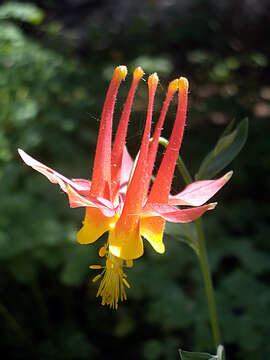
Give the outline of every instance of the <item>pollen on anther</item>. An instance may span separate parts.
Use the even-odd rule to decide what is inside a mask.
[[[106,251],[106,246],[102,246],[99,250],[99,255],[100,257],[104,257],[106,255],[107,249]]]
[[[100,279],[102,275],[103,274],[99,274],[95,276],[92,280],[93,283]]]
[[[92,269],[97,270],[95,269],[100,269],[103,267],[100,265],[90,265],[89,268]]]

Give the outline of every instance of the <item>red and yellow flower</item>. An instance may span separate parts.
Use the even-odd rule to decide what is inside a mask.
[[[144,131],[137,159],[134,164],[126,148],[125,142],[132,104],[137,87],[144,74],[140,67],[136,68],[133,74],[133,81],[127,97],[114,140],[112,145],[112,132],[113,116],[117,93],[121,82],[125,79],[128,69],[124,66],[118,66],[115,70],[107,93],[102,113],[93,169],[92,180],[78,179],[68,179],[60,174],[29,156],[24,151],[19,149],[19,153],[25,163],[44,175],[53,183],[58,183],[62,190],[67,193],[71,207],[86,207],[86,212],[82,227],[77,234],[77,239],[80,244],[91,244],[101,237],[105,232],[109,232],[107,243],[100,248],[99,255],[106,258],[104,267],[92,264],[91,269],[101,269],[101,273],[94,277],[93,281],[101,280],[97,296],[101,296],[103,305],[108,305],[113,308],[117,308],[119,300],[126,299],[125,287],[129,287],[123,267],[132,267],[133,261],[143,255],[143,237],[147,240],[158,253],[164,253],[165,249],[163,238],[165,222],[186,223],[195,220],[208,210],[215,209],[216,203],[204,204],[231,178],[231,172],[216,180],[197,181],[189,185],[181,193],[174,195],[169,195],[177,158],[182,140],[187,111],[188,81],[182,77],[173,81],[169,85],[163,106],[152,137],[150,142],[154,98],[159,79],[156,72],[148,77],[148,107]],[[178,90],[178,103],[176,116],[169,142],[153,183],[150,188],[151,179],[157,152],[161,132],[170,102]],[[177,205],[185,205],[184,209],[178,209]]]

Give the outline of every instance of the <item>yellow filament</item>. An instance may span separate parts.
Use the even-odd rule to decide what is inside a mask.
[[[113,269],[113,262],[109,259],[107,259],[106,262],[106,268],[111,269]]]
[[[101,304],[110,306],[110,308],[117,309],[118,305],[119,299],[122,301],[127,299],[124,287],[130,288],[129,284],[124,277],[127,276],[123,272],[123,260],[114,256],[114,255],[109,252],[107,256],[106,265],[101,275],[103,275],[97,294],[97,298],[100,295],[102,299]]]

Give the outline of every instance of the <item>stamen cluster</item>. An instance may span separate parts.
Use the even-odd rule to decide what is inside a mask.
[[[95,276],[91,281],[95,282],[101,279],[98,291],[96,297],[101,296],[102,299],[101,304],[104,305],[109,305],[111,308],[116,309],[118,308],[118,302],[120,297],[121,302],[122,301],[127,299],[125,287],[130,288],[128,281],[126,280],[127,276],[123,271],[123,267],[129,268],[133,266],[133,260],[127,260],[125,261],[112,255],[108,250],[108,246],[105,245],[99,249],[99,257],[106,257],[105,266],[95,265],[91,265],[90,268],[95,270],[99,269],[103,269],[101,273]]]

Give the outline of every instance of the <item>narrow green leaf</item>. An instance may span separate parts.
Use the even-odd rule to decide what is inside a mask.
[[[228,135],[232,130],[234,126],[236,121],[235,120],[234,118],[226,127],[222,134],[221,134],[220,138],[221,138]]]
[[[207,179],[211,179],[228,165],[230,164],[232,160],[236,157],[243,147],[246,141],[248,132],[248,119],[244,118],[239,124],[234,131],[229,134],[228,135],[226,130],[216,144],[215,148],[206,156],[202,163],[196,176],[196,180]]]
[[[228,135],[223,137],[220,139],[218,141],[214,149],[213,153],[214,157],[217,157],[221,152],[226,150],[233,142],[238,132],[238,130],[236,129]]]
[[[216,356],[208,353],[196,352],[190,352],[184,351],[180,349],[179,348],[179,352],[181,360],[215,360],[216,358]]]

